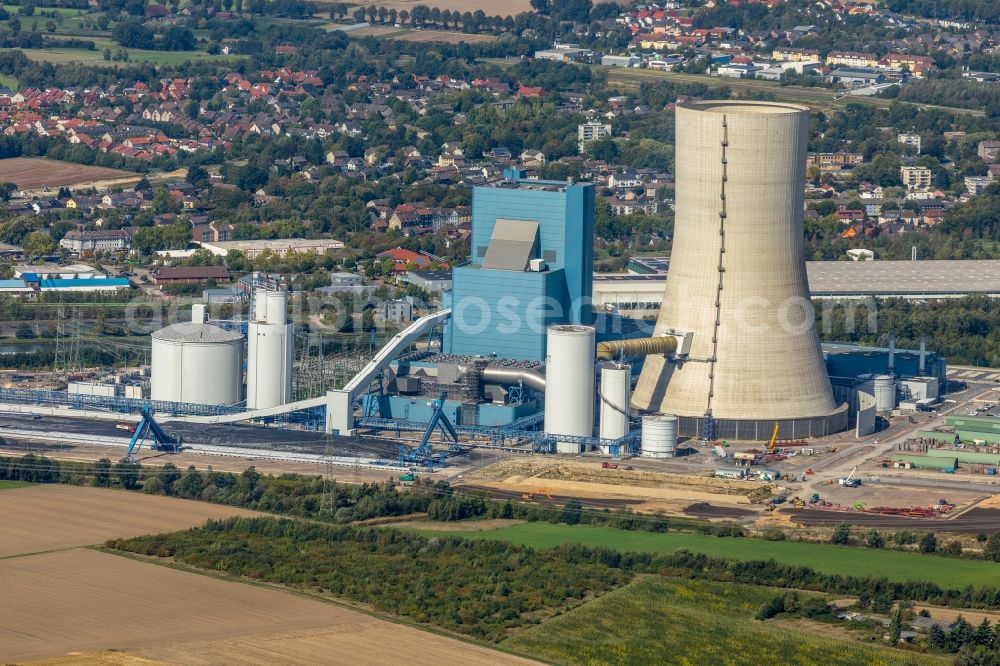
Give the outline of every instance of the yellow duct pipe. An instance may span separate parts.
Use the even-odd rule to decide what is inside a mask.
[[[600,360],[613,360],[619,357],[628,357],[643,356],[655,354],[669,354],[677,351],[677,341],[675,337],[669,336],[656,337],[604,342],[598,343],[596,347],[596,357]]]

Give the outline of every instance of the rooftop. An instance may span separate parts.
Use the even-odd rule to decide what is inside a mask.
[[[242,335],[236,332],[226,330],[210,324],[195,322],[180,322],[156,331],[152,334],[152,339],[173,342],[214,343],[225,343],[237,341],[242,341]]]
[[[811,295],[816,298],[871,296],[886,297],[957,297],[972,294],[1000,296],[1000,260],[920,260],[916,261],[809,261],[806,265]],[[595,281],[636,281],[664,279],[669,262],[669,257],[640,257],[632,260],[632,264],[644,271],[650,271],[652,275],[609,275],[595,276]]]

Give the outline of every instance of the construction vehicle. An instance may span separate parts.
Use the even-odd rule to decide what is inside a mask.
[[[134,428],[132,437],[129,443],[126,459],[135,462],[134,455],[141,447],[148,437],[152,440],[151,449],[155,451],[176,452],[181,449],[182,440],[181,436],[173,436],[166,433],[154,420],[151,408],[143,407],[141,411],[141,417],[139,422]]]
[[[791,502],[795,508],[805,508],[805,502],[800,498],[796,496],[791,499]]]
[[[859,478],[854,478],[854,476],[857,471],[857,467],[855,466],[847,477],[845,477],[838,479],[839,484],[844,487],[853,488],[858,487],[862,484]]]
[[[768,454],[773,454],[776,449],[776,443],[780,427],[779,422],[775,422],[774,425],[772,435],[767,445],[767,450],[766,448]]]
[[[554,498],[544,489],[539,488],[531,491],[522,495],[521,499],[525,501],[533,501],[536,496],[543,496],[549,500],[554,502]]]
[[[811,497],[810,500],[810,504],[816,504],[820,502],[820,496],[818,493],[814,493]]]
[[[813,469],[810,468],[805,471],[806,476],[807,475],[814,475],[815,473]]]

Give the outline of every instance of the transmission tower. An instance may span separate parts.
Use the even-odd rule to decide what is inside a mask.
[[[68,363],[70,371],[78,371],[82,369],[82,364],[80,350],[80,346],[82,334],[81,313],[81,308],[77,307],[73,309],[69,359]]]
[[[335,500],[334,496],[335,490],[333,455],[333,441],[331,435],[327,435],[326,439],[324,455],[324,463],[325,469],[320,508],[320,515],[332,516],[335,511]]]
[[[56,328],[54,358],[52,371],[55,376],[65,372],[66,360],[66,351],[63,340],[65,336],[65,310],[62,293],[60,292],[59,300],[56,313]]]

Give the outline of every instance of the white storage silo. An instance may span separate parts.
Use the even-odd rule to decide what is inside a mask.
[[[595,366],[595,331],[593,327],[578,325],[555,325],[549,327],[547,333],[547,354],[545,370],[546,380],[544,423],[545,432],[554,436],[557,441],[556,450],[561,453],[580,453],[584,445],[559,440],[559,434],[577,437],[592,437],[594,428]]]
[[[601,367],[600,392],[600,412],[599,431],[601,440],[612,440],[621,438],[628,434],[629,428],[629,410],[631,366],[624,364],[603,363]],[[602,446],[602,453],[610,454],[608,447]]]
[[[875,407],[877,412],[883,412],[890,411],[896,407],[896,386],[895,377],[888,375],[873,374],[869,375],[862,375],[858,378],[865,380],[861,387],[865,391],[873,395],[875,399]]]
[[[247,405],[248,409],[263,409],[287,403],[291,400],[292,384],[292,370],[294,354],[294,336],[291,324],[287,324],[287,294],[282,291],[270,291],[259,289],[255,295],[254,321],[248,323]]]
[[[677,430],[678,420],[676,416],[668,415],[643,416],[641,430],[641,453],[642,457],[659,458],[666,458],[675,456],[677,438]]]
[[[243,342],[241,335],[210,324],[197,322],[182,322],[160,329],[152,334],[151,371],[151,399],[167,401],[206,404],[235,404],[241,401]]]
[[[887,375],[876,375],[873,379],[873,383],[875,391],[876,407],[876,411],[890,411],[896,407],[896,385],[894,377]]]

